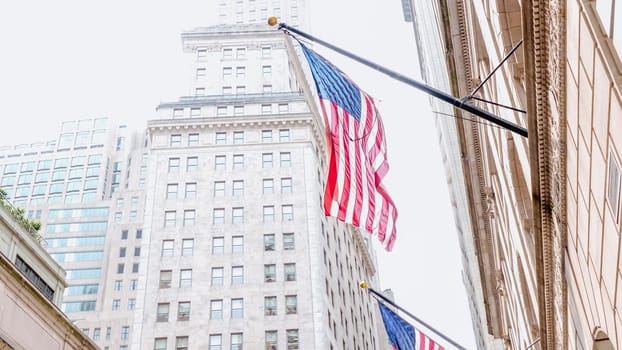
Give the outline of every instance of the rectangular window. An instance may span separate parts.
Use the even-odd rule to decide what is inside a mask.
[[[183,301],[185,302],[180,302],[178,303],[178,307],[177,320],[180,321],[188,321],[190,317],[191,306],[191,302],[187,301]]]
[[[129,289],[132,290],[132,291],[137,289],[138,281],[139,280],[134,279],[132,280],[130,280],[130,285]]]
[[[275,211],[274,206],[263,206],[263,221],[264,223],[269,222],[274,222],[275,220]]]
[[[192,269],[183,269],[181,270],[180,271],[180,278],[179,287],[191,287],[192,283]]]
[[[197,52],[197,59],[200,60],[207,58],[207,50],[205,49],[198,49]]]
[[[271,114],[272,112],[272,105],[270,104],[262,104],[261,107],[261,114]]]
[[[242,298],[233,298],[235,299],[231,299],[231,318],[234,319],[240,319],[244,317],[244,303]]]
[[[233,91],[231,86],[223,86],[222,89],[222,94],[224,95],[228,95],[232,94]]]
[[[223,285],[224,277],[224,269],[221,267],[213,267],[211,271],[211,285],[214,286],[221,286]]]
[[[239,284],[243,284],[244,282],[244,270],[243,266],[233,266],[232,269],[232,277],[231,284],[234,285]]]
[[[93,339],[94,341],[98,341],[100,340],[101,332],[101,328],[94,328],[93,333]]]
[[[177,338],[176,336],[176,341],[175,350],[188,350],[189,342],[189,337],[187,336],[178,336]]]
[[[124,263],[119,263],[117,266],[117,273],[120,274],[124,273]]]
[[[196,198],[197,184],[195,183],[186,183],[185,186],[185,198],[187,199],[191,199]]]
[[[129,299],[128,300],[127,309],[130,310],[134,310],[135,308],[136,303],[136,299],[135,298],[131,298]]]
[[[295,281],[296,279],[296,264],[294,263],[288,263],[284,264],[284,277],[285,281]]]
[[[277,300],[276,296],[268,296],[264,297],[264,315],[267,316],[272,316],[277,315]]]
[[[297,312],[297,296],[295,295],[286,295],[285,298],[285,306],[286,314],[296,314]]]
[[[242,154],[237,154],[233,155],[233,169],[244,169],[244,155]]]
[[[244,237],[242,236],[233,236],[232,239],[232,253],[243,253],[244,251]]]
[[[169,318],[169,311],[170,307],[169,303],[158,303],[157,308],[156,322],[168,322]]]
[[[223,314],[222,311],[223,305],[223,301],[219,299],[217,300],[211,300],[210,303],[210,319],[215,320],[223,319],[222,318]]]
[[[242,131],[234,131],[233,134],[233,144],[240,144],[244,143],[244,132]]]
[[[121,331],[121,339],[123,340],[127,340],[129,337],[129,326],[122,326]]]
[[[154,350],[167,350],[167,338],[165,337],[163,338],[155,338],[154,343]]]
[[[265,349],[268,350],[277,350],[278,338],[278,334],[276,330],[272,330],[268,331],[265,331]]]
[[[283,233],[283,250],[294,250],[295,248],[295,242],[294,233]]]
[[[246,90],[246,87],[243,85],[238,85],[240,86],[236,86],[236,94],[241,95],[241,94],[245,94]]]
[[[286,330],[286,341],[287,349],[290,350],[297,350],[299,345],[298,340],[298,330],[296,329],[290,329]]]
[[[173,117],[174,119],[179,118],[183,118],[184,114],[184,109],[180,108],[177,108],[173,110]]]
[[[273,165],[273,154],[271,153],[263,153],[262,156],[262,167],[265,168],[271,168]]]
[[[263,194],[273,194],[274,192],[274,180],[272,179],[264,179],[262,180],[263,186]]]
[[[217,116],[226,116],[228,112],[228,110],[226,106],[218,106],[217,109]]]
[[[139,271],[139,263],[133,263],[132,266],[132,273],[138,273]]]
[[[196,87],[195,90],[195,96],[205,96],[206,90],[204,87]]]
[[[246,67],[242,66],[238,66],[240,67],[236,67],[236,77],[239,78],[243,78],[245,77]]]
[[[225,181],[215,181],[214,184],[214,197],[220,197],[225,196]]]
[[[242,59],[246,58],[246,48],[236,48],[236,58],[238,59]]]
[[[209,350],[222,350],[222,335],[220,334],[211,334],[209,337]]]
[[[167,184],[167,190],[166,199],[175,199],[177,198],[178,188],[178,184]]]
[[[226,136],[227,136],[226,132],[216,132],[215,137],[215,143],[218,145],[222,145],[226,144]]]
[[[294,217],[293,209],[293,205],[282,205],[282,221],[286,222],[287,221],[293,221]]]
[[[179,134],[172,134],[170,137],[170,147],[177,147],[181,146],[181,135]]]
[[[112,303],[112,310],[115,311],[119,310],[120,306],[120,299],[114,299]]]
[[[189,134],[188,135],[188,146],[194,146],[199,145],[199,134],[197,133],[191,133]]]
[[[196,78],[198,79],[206,76],[206,68],[197,68],[196,71]]]
[[[272,93],[272,85],[266,84],[262,86],[262,92],[265,93]]]
[[[162,249],[161,256],[173,256],[174,254],[174,240],[163,240],[162,243]]]
[[[237,208],[232,208],[232,223],[235,224],[240,224],[244,223],[244,208],[242,207],[235,207]]]
[[[279,141],[282,142],[286,142],[290,141],[290,130],[288,129],[280,129],[279,132]]]
[[[164,289],[171,288],[172,283],[172,271],[170,270],[161,270],[160,272],[159,287],[160,289]]]
[[[224,155],[218,155],[216,156],[215,157],[215,170],[224,170],[226,165],[226,156]]]
[[[186,166],[187,164],[186,171],[189,172],[196,171],[198,167],[198,157],[189,157],[188,156]]]
[[[224,252],[224,237],[213,237],[212,240],[212,253],[215,254],[223,254]]]
[[[213,224],[224,224],[225,222],[225,209],[223,208],[214,208],[213,211]]]
[[[141,248],[139,247],[135,247],[134,250],[134,255],[135,257],[139,257],[140,256]]]
[[[114,285],[114,290],[117,291],[121,291],[122,289],[122,280],[115,280]]]
[[[120,247],[119,253],[119,257],[125,257],[126,255],[126,247]]]
[[[194,239],[183,239],[182,242],[182,256],[191,256],[193,255],[194,243]]]
[[[197,118],[201,116],[201,109],[199,108],[191,108],[190,110],[190,114],[191,118]]]
[[[176,211],[165,211],[165,216],[164,227],[175,227],[176,225]]]
[[[261,48],[261,57],[263,58],[267,58],[271,57],[271,47],[269,46],[265,46]]]
[[[231,333],[231,344],[230,350],[242,350],[243,338],[243,334],[241,333]]]
[[[267,143],[272,142],[272,130],[262,130],[261,137],[262,135],[262,141],[263,143]]]
[[[288,113],[289,111],[289,104],[285,103],[281,103],[278,105],[278,109],[279,113]]]
[[[180,160],[179,158],[169,158],[168,163],[168,172],[170,173],[174,173],[179,172]]]
[[[273,234],[264,234],[264,251],[274,251],[275,249],[275,235]]]
[[[264,281],[267,282],[275,282],[276,280],[276,265],[274,264],[265,264],[264,267]]]
[[[620,214],[620,197],[622,182],[622,177],[620,169],[616,160],[614,152],[610,150],[609,155],[609,170],[608,174],[607,197],[607,202],[608,202],[614,218],[617,224],[619,222]]]
[[[272,74],[272,67],[269,65],[263,65],[262,68],[262,74],[264,78],[270,78]]]
[[[240,106],[234,106],[234,115],[240,116],[238,115],[244,115],[244,106],[242,105]]]
[[[291,153],[289,152],[281,152],[280,155],[280,166],[283,167],[290,167],[291,165]]]
[[[281,178],[281,193],[291,193],[292,191],[292,178],[288,177],[286,178]]]
[[[195,225],[196,217],[196,211],[194,210],[184,210],[184,214],[183,223],[184,226],[193,226]]]
[[[222,58],[225,59],[231,59],[233,56],[233,49],[231,48],[224,48],[222,52]]]

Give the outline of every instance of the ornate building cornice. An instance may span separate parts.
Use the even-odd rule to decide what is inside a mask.
[[[567,349],[567,298],[564,265],[564,248],[566,244],[566,208],[565,204],[566,188],[566,163],[565,65],[565,2],[558,0],[528,0],[522,2],[527,96],[527,108],[529,119],[529,139],[534,220],[534,230],[536,245],[536,267],[538,286],[540,333],[541,349]]]

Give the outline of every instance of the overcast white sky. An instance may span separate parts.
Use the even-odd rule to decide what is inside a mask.
[[[190,73],[188,64],[192,58],[182,53],[180,35],[183,30],[213,24],[215,17],[209,1],[188,0],[168,1],[164,0],[102,1],[67,0],[8,1],[0,5],[0,106],[0,146],[53,139],[63,120],[102,116],[139,128],[155,116],[155,108],[161,101],[172,101],[188,93]],[[385,124],[390,170],[385,182],[399,209],[397,240],[393,252],[387,253],[378,248],[381,286],[374,286],[377,290],[392,288],[397,303],[469,349],[475,348],[471,321],[461,275],[461,261],[434,124],[425,94],[352,61],[318,48],[321,53],[330,59],[376,99]],[[418,66],[411,24],[403,21],[401,1],[345,0],[307,0],[313,3],[313,34],[323,39],[403,74],[418,78]]]

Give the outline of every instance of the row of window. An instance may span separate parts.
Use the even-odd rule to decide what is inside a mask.
[[[182,134],[171,134],[170,138],[169,147],[182,147]],[[219,145],[223,145],[227,144],[228,132],[215,132],[215,144]],[[245,136],[245,131],[234,131],[232,134],[232,140],[233,144],[240,144],[244,143]],[[199,145],[199,133],[188,133],[186,139],[187,146],[194,146]],[[286,142],[290,141],[290,129],[278,129],[279,142]],[[272,142],[273,138],[273,130],[262,130],[261,136],[263,144],[264,143]]]
[[[195,182],[184,183],[183,192],[183,198],[192,199],[197,197],[197,183]],[[180,184],[176,183],[168,183],[166,189],[166,199],[179,199]],[[275,194],[275,180],[272,178],[262,179],[262,194]],[[222,197],[226,195],[226,181],[214,181],[213,190],[213,197]],[[280,180],[280,185],[281,193],[293,193],[293,182],[291,177],[282,177]],[[234,196],[240,196],[244,194],[244,180],[232,180],[232,190],[231,194]]]
[[[175,256],[175,239],[166,239],[162,240],[161,255],[163,257]],[[193,238],[186,238],[181,240],[180,255],[183,256],[192,256],[193,254],[195,244]],[[225,237],[223,236],[212,237],[212,254],[225,254]],[[231,253],[244,253],[244,236],[231,236]],[[294,233],[282,233],[282,246],[283,250],[295,250],[295,238]],[[263,243],[264,251],[274,251],[276,248],[276,241],[275,234],[264,234]],[[136,255],[136,249],[141,249],[136,247],[135,252]]]
[[[287,350],[295,350],[299,349],[299,334],[298,329],[287,329],[285,332],[285,341]],[[269,330],[265,332],[265,350],[276,350],[278,345],[278,330]],[[229,341],[229,350],[243,350],[243,333],[234,333],[236,332],[230,334]],[[223,334],[209,334],[209,346],[208,350],[223,350],[223,344]],[[187,350],[189,347],[189,336],[184,336],[180,337],[178,335],[175,339],[175,350]],[[154,350],[168,350],[168,337],[158,337],[154,339]]]
[[[223,286],[225,278],[224,274],[225,270],[224,267],[212,267],[210,280],[211,286]],[[159,280],[159,289],[167,289],[173,287],[173,270],[161,270]],[[192,286],[192,269],[181,269],[179,272],[177,287],[182,288]],[[244,283],[244,266],[231,266],[231,285],[238,285]],[[283,280],[287,282],[296,281],[296,263],[285,263],[283,266]],[[277,268],[276,264],[264,264],[264,282],[277,282],[276,272]]]
[[[242,115],[246,114],[245,105],[235,105],[231,106],[224,105],[216,107],[216,115],[219,116]],[[269,103],[260,104],[260,110],[261,114],[272,114],[275,110],[279,113],[289,113],[289,103],[277,103],[277,109],[273,109],[273,104]],[[200,118],[202,115],[202,111],[200,107],[191,107],[189,113],[190,113],[189,118]],[[175,108],[172,112],[173,119],[186,118],[185,112],[183,108]],[[195,95],[205,95],[205,89],[200,87],[195,90]],[[266,91],[271,90],[270,86],[265,86]],[[233,115],[231,112],[231,108],[233,108]]]
[[[222,95],[233,95],[234,91],[233,86],[222,86],[221,91]],[[246,85],[236,85],[235,88],[235,95],[242,95],[246,93]],[[195,87],[195,96],[206,96],[206,87]],[[262,87],[262,93],[267,94],[272,93],[272,84],[263,84]],[[279,112],[287,112],[289,107],[287,103],[279,104]],[[269,65],[265,67],[267,73],[264,72],[264,78],[269,78],[271,75],[271,69]],[[238,111],[235,107],[239,106],[234,106],[234,113]],[[240,105],[242,109],[242,115],[244,106]],[[283,108],[280,107],[283,106]]]
[[[244,207],[235,207],[231,209],[231,224],[243,224],[245,221],[245,216]],[[274,205],[267,205],[262,207],[262,220],[264,223],[275,222],[276,217]],[[281,205],[281,221],[285,222],[294,221],[294,207],[290,204]],[[183,226],[194,226],[196,223],[196,209],[187,209],[183,211]],[[177,210],[171,210],[164,213],[164,227],[175,227],[177,224]],[[225,224],[225,208],[214,208],[212,216],[212,224]]]
[[[127,301],[127,310],[129,310],[130,311],[135,309],[136,303],[136,299],[134,298],[129,298]],[[119,311],[121,307],[121,300],[119,299],[113,299],[112,304],[112,311]]]
[[[120,340],[128,340],[130,333],[130,326],[122,326],[120,332]],[[101,328],[94,328],[93,330],[92,339],[95,341],[99,341],[101,338]],[[105,331],[105,340],[111,340],[112,336],[112,327],[107,327]],[[89,336],[89,328],[83,328],[82,331],[86,336]],[[123,345],[122,344],[121,349],[127,349],[127,346]]]
[[[178,157],[168,158],[168,173],[176,173],[180,171],[181,163],[181,158]],[[216,155],[214,158],[214,170],[226,170],[226,163],[227,155]],[[185,168],[187,172],[197,171],[198,167],[198,157],[194,156],[186,158]],[[272,168],[274,161],[274,153],[263,153],[261,160],[262,168]],[[291,152],[280,152],[279,157],[280,167],[291,167]],[[244,169],[244,162],[245,158],[243,154],[233,154],[233,169]]]
[[[54,160],[49,159],[45,160],[41,160],[37,162],[33,161],[28,161],[20,163],[5,164],[3,174],[16,174],[19,169],[21,173],[28,172],[32,172],[35,170],[39,171],[72,167],[82,167],[86,165],[100,165],[102,162],[102,154],[95,154],[97,155],[83,156],[76,156],[71,158],[58,158]],[[52,163],[54,164],[52,169]]]
[[[97,193],[94,191],[90,192],[78,193],[71,193],[64,195],[58,195],[56,194],[47,196],[47,203],[51,204],[58,203],[72,204],[73,203],[92,203],[98,200]],[[46,196],[38,196],[36,197],[32,197],[28,202],[28,198],[21,197],[12,200],[13,206],[22,208],[27,206],[28,203],[35,205],[42,204],[46,202]],[[13,194],[12,191],[7,190],[8,195],[7,198],[12,198]]]
[[[32,173],[22,173],[18,176],[14,175],[5,175],[0,182],[1,186],[25,185],[29,185],[33,183],[33,179],[35,184],[47,183],[51,180],[52,182],[63,181],[67,179],[71,180],[75,179],[92,178],[98,178],[100,171],[100,166],[91,166],[87,168],[77,168],[66,170],[68,169],[58,169],[51,172],[47,170],[38,172],[34,174]]]

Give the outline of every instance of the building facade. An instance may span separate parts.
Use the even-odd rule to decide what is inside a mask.
[[[40,238],[34,229],[26,223],[22,223],[20,213],[5,200],[0,197],[0,349],[6,350],[33,349],[97,349],[96,345],[59,309],[66,285],[65,272],[57,262],[42,248]]]
[[[308,106],[315,101],[303,93],[301,76],[296,74],[298,57],[287,51],[283,34],[264,24],[236,24],[235,15],[219,25],[195,29],[182,34],[182,49],[195,57],[189,95],[157,106],[157,115],[142,132],[134,132],[101,117],[64,123],[56,140],[46,143],[6,147],[0,151],[0,184],[15,205],[26,208],[26,216],[43,222],[42,234],[52,257],[66,269],[68,286],[61,309],[102,349],[346,349],[381,349],[386,344],[375,300],[357,285],[362,280],[378,285],[375,254],[367,235],[325,216],[322,207],[326,151],[322,121]],[[304,1],[271,2],[272,10],[280,6],[285,18],[301,20],[307,16]],[[244,17],[267,2],[244,1]],[[239,2],[219,2],[220,11],[236,10]]]
[[[476,96],[469,101],[528,129],[529,137],[524,138],[489,125],[456,119],[447,125],[439,124],[441,142],[447,155],[467,154],[469,159],[446,157],[464,257],[465,281],[471,299],[471,308],[478,342],[482,348],[597,349],[619,348],[622,337],[619,311],[616,306],[619,302],[620,192],[620,149],[622,112],[620,108],[620,38],[615,3],[605,1],[492,1],[453,2],[439,1],[427,5],[409,2],[420,49],[424,78],[458,97]],[[519,49],[487,80],[488,76],[512,48],[522,43]],[[443,52],[450,53],[443,62],[433,60]],[[425,36],[432,32],[436,41]],[[451,114],[463,116],[458,109]]]

